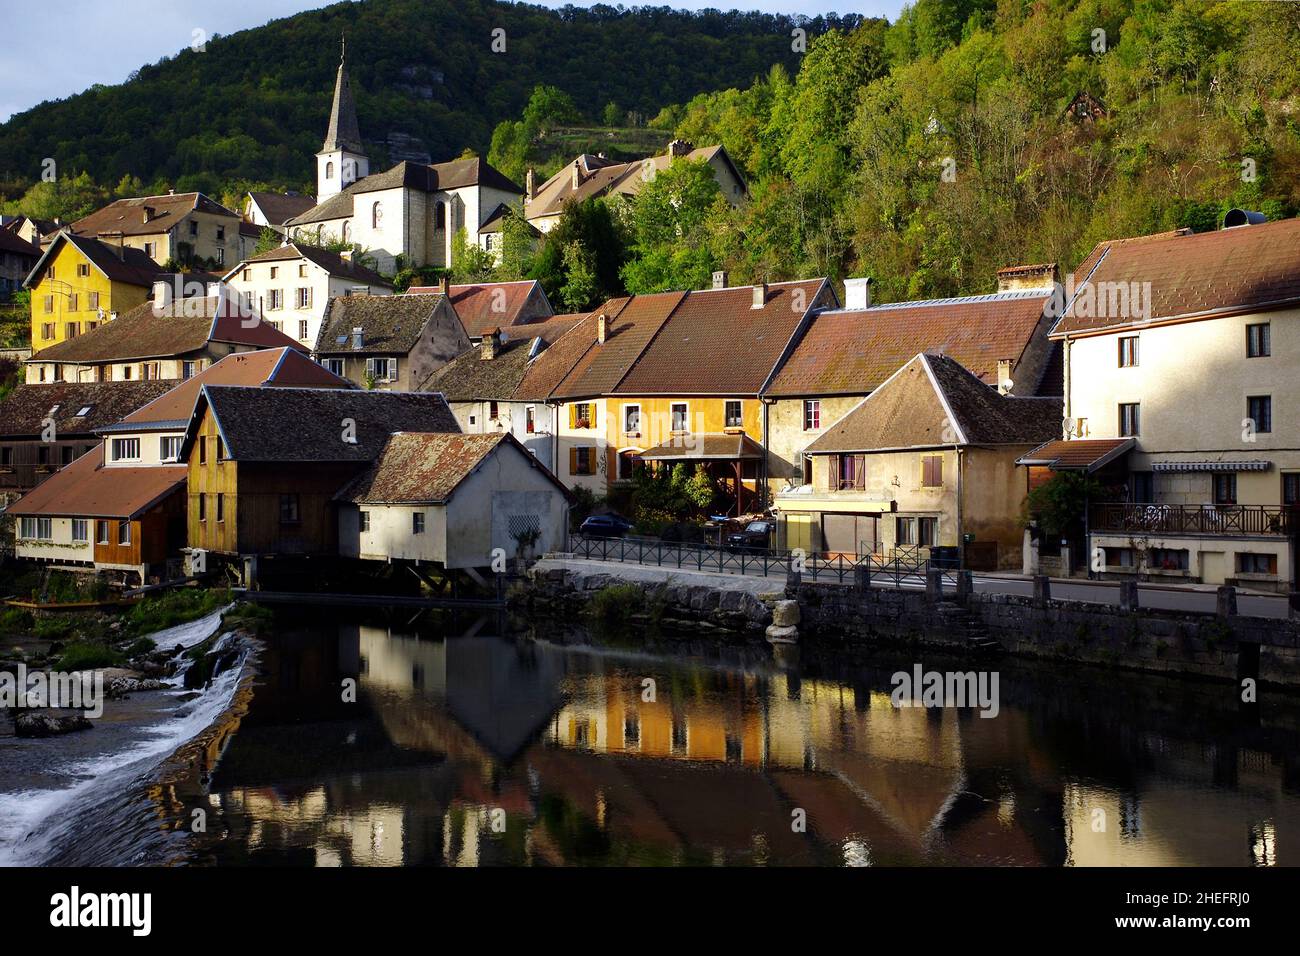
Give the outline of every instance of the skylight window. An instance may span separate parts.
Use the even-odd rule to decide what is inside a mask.
[[[84,417],[89,415],[93,407],[92,405],[87,405],[80,408],[75,417]]]

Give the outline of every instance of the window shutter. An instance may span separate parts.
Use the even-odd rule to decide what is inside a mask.
[[[578,450],[575,446],[569,449],[569,469],[570,475],[577,475]]]
[[[597,418],[597,404],[593,401],[589,406],[589,428],[596,429],[598,425]]]
[[[388,372],[390,380],[396,381],[398,377],[398,358],[390,358],[389,363]]]
[[[571,404],[568,406],[569,416],[569,428],[576,428],[577,414],[577,408],[576,404]],[[571,454],[574,452],[571,448]]]

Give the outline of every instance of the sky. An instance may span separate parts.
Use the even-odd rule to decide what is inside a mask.
[[[5,35],[0,54],[0,122],[43,101],[67,97],[98,83],[110,85],[123,82],[133,70],[192,45],[196,32],[230,34],[299,12],[325,7],[338,0],[149,0],[42,0],[19,4],[4,14]],[[789,14],[858,13],[895,18],[904,0],[657,0],[643,3],[689,9],[732,8]],[[40,56],[24,58],[14,51],[47,51],[94,50],[94,56],[59,56],[54,63]],[[591,6],[596,0],[539,0],[543,6]],[[639,0],[624,0],[626,6],[644,5]]]

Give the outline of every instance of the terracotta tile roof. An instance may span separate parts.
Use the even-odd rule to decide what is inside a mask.
[[[246,259],[225,275],[227,280],[249,263],[260,262],[293,261],[301,258],[320,266],[330,274],[369,285],[392,289],[392,283],[379,273],[345,259],[339,254],[298,242],[290,242]]]
[[[361,504],[396,504],[441,503],[448,501],[458,486],[490,455],[503,445],[511,445],[568,496],[559,481],[508,433],[462,434],[400,432],[391,435],[374,463],[336,495],[336,499]]]
[[[268,221],[273,225],[283,225],[287,220],[304,213],[316,205],[314,197],[294,194],[271,192],[254,192],[249,194]]]
[[[705,394],[756,395],[773,371],[807,314],[819,305],[829,304],[829,285],[822,279],[769,285],[763,308],[752,308],[754,289],[750,286],[688,292],[612,393],[628,395],[672,395]]]
[[[987,383],[995,381],[998,360],[1010,359],[1017,363],[1032,339],[1051,297],[1046,292],[1038,290],[874,306],[856,310],[829,310],[818,313],[764,394],[773,397],[868,394],[920,350],[946,353]]]
[[[1121,311],[1111,305],[1111,292],[1121,285],[1126,291],[1150,282],[1150,289],[1149,316],[1136,316],[1147,321],[1206,315],[1221,310],[1269,308],[1300,303],[1300,218],[1192,234],[1185,231],[1100,243],[1076,272],[1073,300],[1051,333],[1057,335],[1124,327],[1135,323],[1132,307],[1127,315],[1099,314]]]
[[[1001,395],[951,358],[920,353],[807,447],[809,453],[861,452],[901,448],[926,448],[961,445],[1033,444],[1060,434],[1062,402],[1055,398],[1015,397]]]
[[[92,449],[36,487],[7,509],[7,513],[14,515],[50,515],[98,518],[134,518],[185,484],[188,466],[103,467],[103,444]]]
[[[19,385],[0,404],[0,435],[8,437],[40,437],[46,419],[53,418],[57,434],[62,436],[90,434],[97,429],[114,423],[169,391],[174,382],[154,381],[99,382],[65,382]],[[89,409],[86,415],[77,415],[84,409]]]
[[[257,386],[341,388],[357,388],[353,383],[336,375],[296,350],[288,347],[230,354],[178,385],[172,382],[126,383],[119,384],[160,384],[166,388],[165,392],[101,431],[108,432],[133,430],[165,423],[188,423],[202,387],[209,384]]]
[[[226,216],[238,221],[238,215],[200,192],[184,193],[117,200],[71,224],[69,229],[76,234],[93,238],[103,233],[121,233],[125,235],[151,235],[168,232],[193,211]],[[145,209],[149,209],[149,219],[145,219]]]
[[[1066,440],[1058,438],[1046,442],[1027,453],[1018,460],[1018,464],[1047,466],[1057,470],[1077,470],[1094,471],[1135,447],[1137,441],[1132,437],[1113,439],[1088,439]]]
[[[139,249],[108,244],[92,237],[75,236],[65,231],[59,232],[46,248],[28,280],[33,287],[43,275],[47,264],[53,261],[64,242],[70,242],[103,274],[112,281],[150,288],[157,277],[164,274],[161,266]]]
[[[443,296],[437,295],[357,295],[332,297],[326,308],[316,345],[317,355],[365,354],[404,355],[410,352],[443,300]],[[363,328],[362,348],[353,348],[352,329]]]
[[[605,314],[608,320],[606,342],[592,342],[554,391],[555,397],[563,399],[591,397],[609,394],[614,391],[687,293],[669,292],[611,299],[592,313],[591,328],[594,337],[598,315]],[[578,328],[587,327],[585,320]]]
[[[547,348],[530,363],[512,397],[517,400],[543,401],[550,397],[595,344],[596,324],[594,315],[579,316],[570,329],[557,337]]]
[[[760,459],[764,457],[762,446],[743,433],[703,433],[676,438],[638,453],[637,457],[644,460],[661,461]]]
[[[392,433],[398,431],[459,432],[459,428],[443,397],[437,393],[303,388],[266,388],[207,384],[201,391],[200,407],[205,401],[213,412],[231,457],[241,461],[288,462],[372,462]],[[343,421],[352,420],[348,435],[356,441],[345,441]],[[193,439],[192,429],[186,440],[187,448]]]
[[[154,302],[147,302],[91,331],[48,347],[32,355],[27,361],[95,364],[132,360],[183,356],[204,349],[210,341],[266,348],[287,347],[302,350],[301,346],[255,315],[245,316],[236,302],[229,298],[207,297],[176,301],[154,313]]]
[[[503,332],[503,340],[494,358],[483,359],[481,347],[472,348],[434,372],[421,388],[443,392],[449,401],[497,400],[508,401],[516,396],[531,366],[552,344],[573,327],[580,317],[568,316],[556,320],[512,326]]]
[[[505,328],[527,319],[520,319],[520,314],[532,295],[539,296],[544,312],[549,314],[552,310],[539,283],[535,279],[507,282],[450,285],[450,299],[470,338],[478,338],[495,328]],[[413,287],[407,290],[407,295],[439,294],[442,289],[437,286]]]

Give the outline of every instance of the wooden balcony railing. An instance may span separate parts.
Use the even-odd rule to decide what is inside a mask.
[[[1097,532],[1119,532],[1135,534],[1269,535],[1292,535],[1300,528],[1300,508],[1250,505],[1190,505],[1105,503],[1092,506],[1089,518],[1090,530]]]

